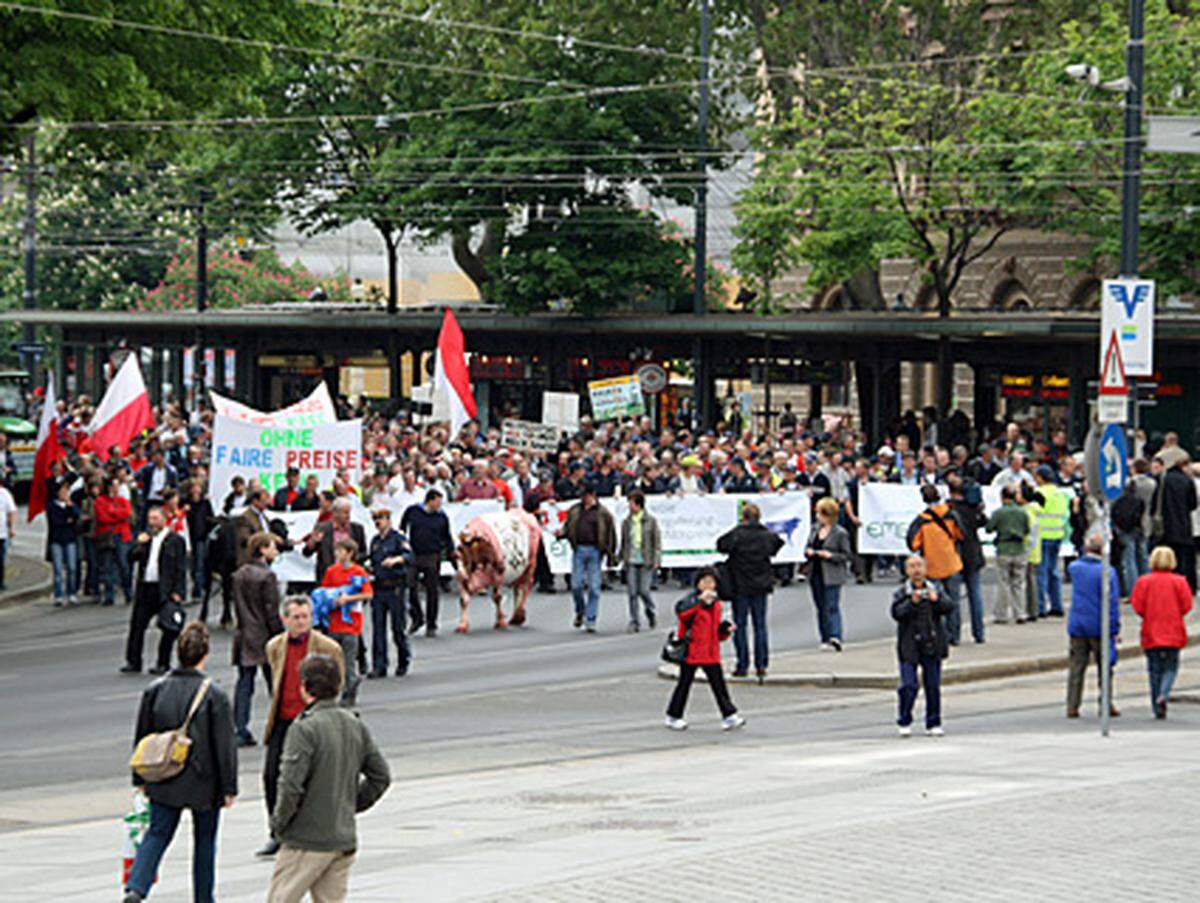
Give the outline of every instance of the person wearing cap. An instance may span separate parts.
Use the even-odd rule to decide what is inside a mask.
[[[1055,475],[1052,468],[1043,464],[1036,469],[1035,478],[1038,490],[1043,498],[1039,515],[1038,532],[1041,544],[1041,559],[1037,573],[1039,616],[1062,618],[1064,613],[1062,597],[1062,579],[1059,560],[1062,543],[1066,533],[1069,515],[1069,503],[1066,495],[1055,483]]]
[[[563,527],[555,535],[567,538],[573,550],[571,582],[575,613],[573,623],[576,628],[586,625],[587,633],[595,633],[600,592],[602,560],[606,558],[611,567],[614,563],[616,548],[616,531],[613,517],[598,501],[595,488],[586,483],[580,501],[570,509]]]
[[[1167,546],[1175,553],[1176,561],[1175,571],[1186,579],[1193,594],[1197,589],[1196,566],[1196,551],[1193,539],[1191,517],[1197,506],[1197,489],[1191,477],[1185,470],[1190,460],[1188,453],[1178,445],[1176,436],[1169,433],[1167,439],[1174,437],[1174,442],[1166,442],[1154,458],[1164,467],[1151,504],[1152,527],[1155,542]]]
[[[388,670],[388,623],[390,619],[392,636],[397,652],[396,676],[406,676],[412,659],[406,628],[406,607],[405,592],[407,580],[407,570],[412,561],[412,551],[405,537],[393,528],[391,510],[385,505],[376,505],[371,516],[378,533],[369,540],[368,559],[375,592],[371,600],[372,618],[372,670],[367,674],[368,680],[386,677]]]

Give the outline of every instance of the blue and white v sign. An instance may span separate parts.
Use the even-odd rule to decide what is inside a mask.
[[[1154,371],[1153,360],[1155,285],[1153,280],[1118,279],[1103,281],[1101,293],[1101,368],[1108,338],[1115,332],[1120,341],[1120,349],[1126,376],[1152,376]]]

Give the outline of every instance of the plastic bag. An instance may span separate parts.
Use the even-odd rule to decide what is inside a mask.
[[[121,888],[127,885],[136,853],[148,829],[150,821],[150,804],[144,793],[135,792],[130,811],[122,817],[122,861]]]

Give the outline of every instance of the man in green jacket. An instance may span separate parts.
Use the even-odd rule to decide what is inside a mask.
[[[346,900],[349,874],[357,847],[355,816],[374,805],[390,785],[389,768],[367,729],[355,713],[338,705],[341,677],[337,663],[329,656],[309,655],[300,666],[301,695],[307,706],[288,731],[278,782],[278,798],[271,819],[272,834],[281,844],[268,895],[268,903],[298,903],[310,892],[313,900],[328,903]]]
[[[988,521],[987,529],[995,535],[995,546],[997,557],[998,589],[994,611],[994,622],[1006,623],[1011,616],[1019,624],[1026,620],[1024,613],[1026,593],[1027,558],[1025,549],[1030,527],[1029,519],[1025,511],[1016,504],[1016,491],[1014,486],[1006,486],[1001,491],[1002,507],[994,512]]]

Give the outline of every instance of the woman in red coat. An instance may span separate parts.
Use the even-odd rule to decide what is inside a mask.
[[[1170,547],[1161,546],[1154,549],[1149,558],[1151,571],[1135,581],[1131,596],[1133,610],[1142,618],[1141,642],[1146,658],[1152,705],[1157,719],[1165,719],[1170,692],[1178,671],[1180,650],[1188,644],[1184,618],[1191,609],[1193,602],[1191,589],[1185,578],[1172,572],[1176,569],[1176,555]]]
[[[111,477],[106,481],[104,493],[96,497],[94,505],[95,527],[95,545],[99,554],[101,579],[103,586],[102,605],[111,606],[114,600],[115,586],[120,585],[127,605],[132,601],[132,582],[129,561],[129,550],[132,540],[131,526],[132,508],[130,501],[121,494],[121,481],[115,477]]]
[[[696,670],[703,669],[723,719],[722,730],[741,728],[746,720],[739,714],[729,695],[721,666],[720,642],[729,638],[732,633],[732,625],[727,621],[722,621],[722,604],[717,595],[717,574],[712,567],[704,567],[697,572],[693,592],[676,604],[678,619],[677,636],[683,637],[690,629],[691,636],[685,661],[681,666],[677,684],[671,697],[664,725],[673,730],[683,730],[688,727],[683,715]]]

